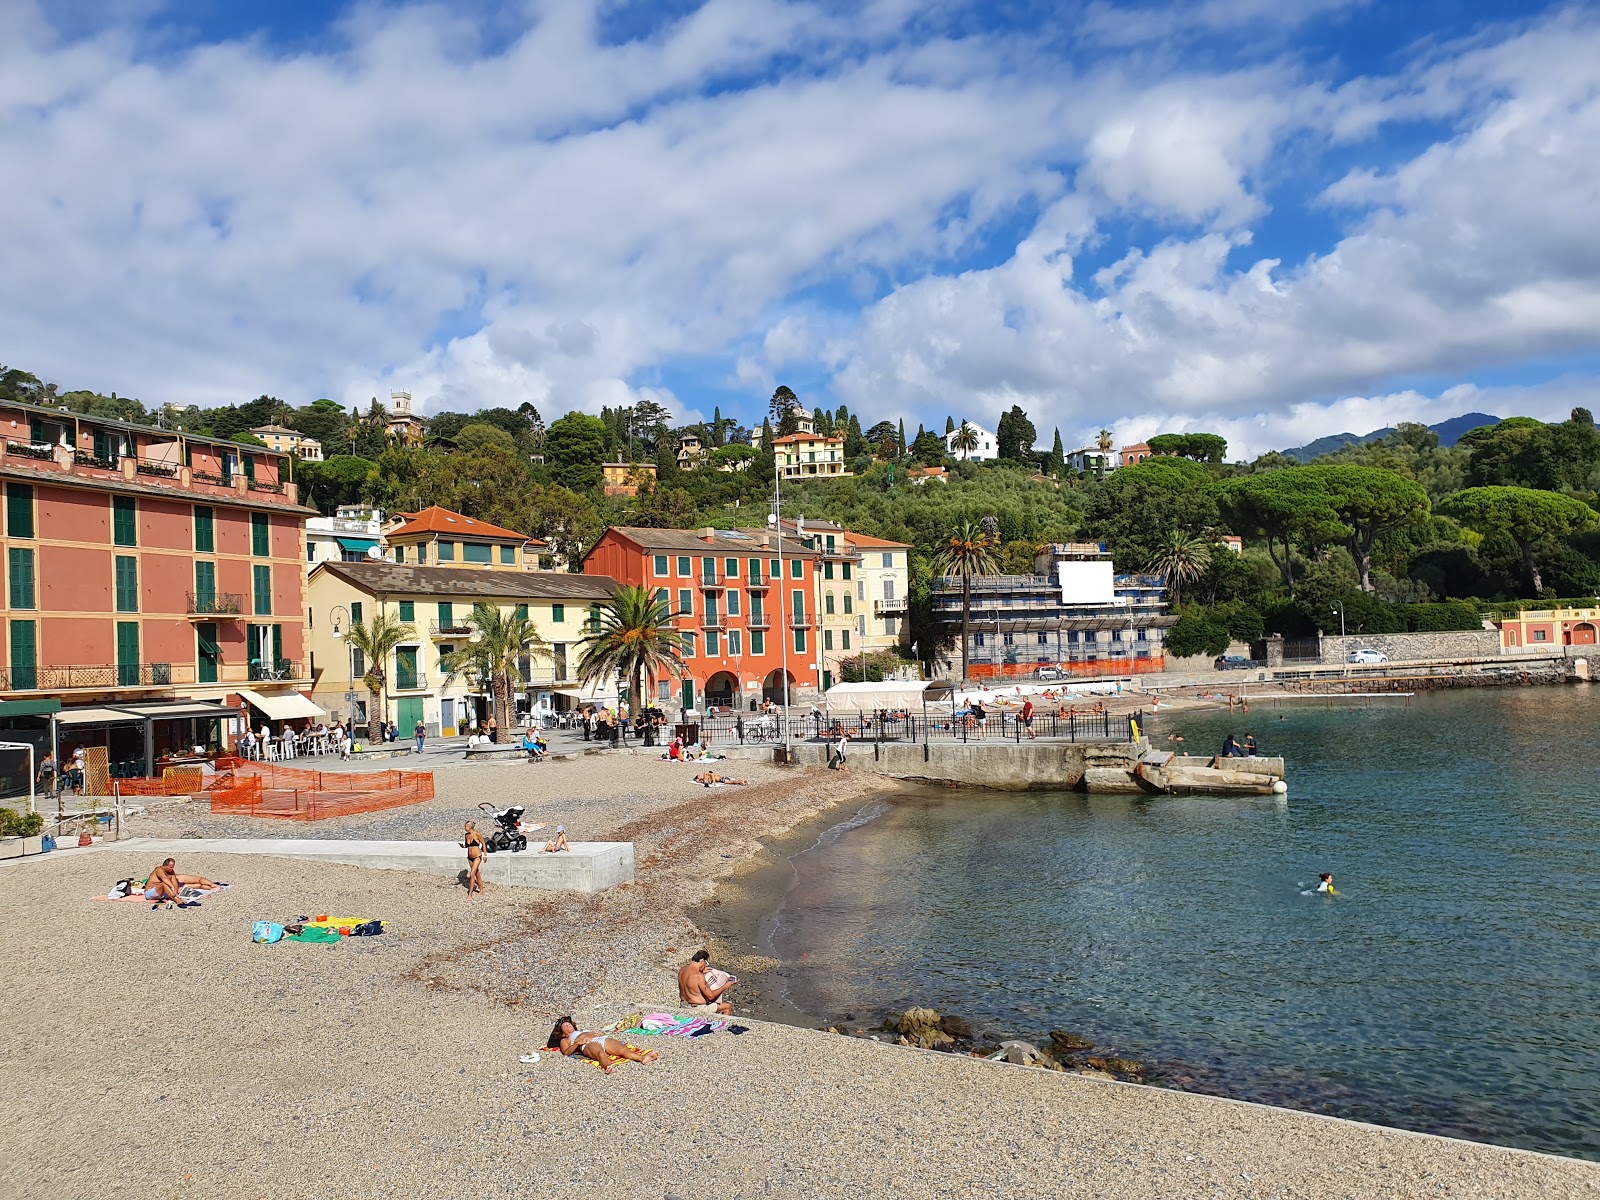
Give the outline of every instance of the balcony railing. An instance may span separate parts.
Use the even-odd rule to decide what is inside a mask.
[[[200,593],[190,592],[187,596],[187,611],[190,616],[239,616],[243,614],[244,596],[238,593],[204,592]]]
[[[136,474],[168,478],[176,478],[179,472],[178,465],[162,461],[149,461],[141,459],[136,462]]]
[[[747,621],[749,629],[765,629],[770,628],[770,616],[767,612],[758,611],[750,613]]]
[[[429,686],[426,674],[408,675],[402,675],[397,673],[392,684],[395,691],[427,691]]]
[[[696,573],[699,586],[703,589],[713,590],[726,588],[727,584],[724,573],[715,569],[702,569]]]
[[[269,662],[257,660],[250,663],[248,673],[249,681],[269,681],[296,680],[302,678],[299,660],[274,659]]]
[[[879,600],[874,602],[874,612],[877,617],[903,615],[907,610],[907,599],[901,598]]]
[[[716,613],[707,613],[702,618],[700,623],[702,628],[714,630],[724,628],[726,624],[726,619],[722,614]]]
[[[53,460],[55,447],[49,443],[38,443],[20,442],[7,440],[7,451],[10,454],[42,460]]]
[[[18,691],[60,691],[92,689],[137,688],[172,686],[173,668],[171,663],[130,664],[26,667],[13,664],[9,669],[0,669],[0,689]]]
[[[794,629],[805,629],[814,627],[816,622],[815,615],[804,612],[795,612],[790,614],[788,622],[789,626]]]
[[[431,621],[429,627],[431,636],[470,636],[474,631],[472,626],[464,619],[447,621]]]
[[[752,574],[747,581],[746,587],[753,591],[763,591],[768,589],[773,584],[770,575]]]

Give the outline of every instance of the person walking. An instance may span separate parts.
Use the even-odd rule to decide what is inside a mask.
[[[1036,736],[1033,726],[1034,706],[1031,698],[1026,698],[1021,713],[1021,724],[1027,736],[1031,741]]]
[[[426,734],[426,727],[423,721],[419,719],[416,724],[414,729],[415,747],[415,752],[420,755],[423,751]]]
[[[465,822],[463,845],[466,851],[468,863],[467,878],[467,887],[469,899],[476,893],[482,893],[481,862],[486,849],[485,839],[476,829],[474,820]]]

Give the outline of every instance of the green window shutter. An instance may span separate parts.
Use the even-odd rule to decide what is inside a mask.
[[[253,614],[258,615],[272,615],[272,591],[271,568],[262,564],[252,567],[254,600]]]
[[[689,577],[691,573],[690,562],[690,558],[686,556],[679,556],[676,563],[677,569],[677,573],[679,577]]]
[[[130,687],[139,685],[139,664],[140,654],[139,623],[134,621],[117,622],[116,631],[116,645],[118,685],[124,687]]]
[[[11,538],[32,538],[34,534],[34,523],[33,510],[34,490],[31,485],[11,483],[6,485],[7,519],[7,536]]]
[[[273,663],[276,671],[281,673],[287,665],[283,656],[282,624],[273,624],[271,628],[271,639]]]
[[[113,532],[115,545],[132,547],[137,545],[137,512],[135,500],[130,497],[114,496],[112,500],[113,506]]]
[[[834,649],[833,638],[833,629],[826,629],[824,632],[824,649],[830,651]]]
[[[403,563],[406,561],[405,556],[405,546],[396,546],[394,552],[396,563]]]
[[[553,623],[564,623],[564,604],[552,604],[552,619]]]
[[[195,593],[197,604],[197,611],[203,612],[208,610],[208,606],[216,601],[216,565],[210,562],[198,561],[195,564]]]
[[[32,549],[12,547],[8,549],[8,589],[9,607],[13,609],[30,610],[35,608],[36,584],[34,566],[34,553]]]
[[[799,579],[803,578],[803,561],[799,558],[790,560],[790,577],[793,579]]]
[[[761,577],[761,560],[757,559],[750,559],[748,562],[748,578],[752,581],[759,581]]]
[[[422,565],[426,564],[426,552],[427,550],[426,543],[419,542],[415,547],[416,560],[417,564]]]
[[[798,629],[794,631],[794,652],[802,654],[806,652],[806,631],[802,629]]]
[[[463,562],[475,564],[490,564],[492,560],[492,546],[486,544],[472,543],[463,543]]]
[[[455,559],[455,543],[448,541],[438,541],[437,562],[453,562]]]
[[[270,528],[268,515],[262,513],[251,513],[252,537],[252,555],[256,557],[270,557]]]
[[[516,561],[516,547],[508,546],[500,546],[500,561],[502,565],[515,565]]]
[[[353,624],[360,624],[363,620],[363,604],[360,602],[352,602],[350,606],[350,619]]]
[[[30,442],[37,445],[46,443],[43,420],[37,417],[30,417]]]
[[[664,555],[654,555],[654,573],[659,577],[665,577],[668,573],[668,556]]]
[[[441,629],[453,626],[453,602],[438,602],[438,621]]]
[[[738,573],[738,560],[735,558],[727,558],[724,563],[725,569],[725,576],[729,578],[737,577]]]
[[[37,686],[36,627],[34,620],[11,620],[9,631],[10,684],[14,690],[31,690]]]
[[[720,657],[720,640],[719,631],[707,629],[705,633],[706,653],[707,657]]]
[[[843,564],[843,579],[847,581],[852,578],[852,564],[848,563]]]
[[[137,569],[138,561],[135,556],[117,556],[115,560],[115,602],[117,611],[130,613],[139,611],[138,600],[138,576]]]
[[[841,633],[841,639],[842,649],[848,651],[850,648],[850,630],[843,630]]]
[[[825,580],[832,580],[834,576],[833,562],[823,562],[823,576]]]
[[[517,620],[525,621],[529,619],[529,606],[525,603],[516,605],[515,614]],[[560,620],[560,616],[555,619]]]
[[[194,550],[203,553],[214,553],[215,547],[214,522],[214,509],[208,506],[195,506],[194,511]]]
[[[848,590],[843,593],[843,610],[845,614],[853,614],[853,602],[852,595]]]
[[[679,589],[678,594],[678,614],[686,615],[692,612],[691,592],[686,589]]]
[[[197,682],[204,684],[218,682],[221,655],[217,640],[217,625],[203,622],[196,625],[197,647]]]
[[[108,459],[112,457],[112,451],[110,441],[107,434],[101,430],[97,430],[92,433],[93,441],[92,453],[96,459]]]
[[[399,617],[402,622],[411,623],[415,622],[415,605],[413,601],[406,600],[398,602]]]
[[[764,645],[764,631],[756,630],[750,631],[750,640],[751,654],[757,656],[765,654]]]
[[[254,482],[256,478],[256,459],[254,455],[247,452],[241,452],[241,456],[244,474],[248,482]]]
[[[831,615],[835,613],[835,605],[834,594],[832,591],[824,592],[824,610],[826,614]]]

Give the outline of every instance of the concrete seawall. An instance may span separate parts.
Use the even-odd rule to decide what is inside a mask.
[[[851,744],[848,762],[851,771],[873,773],[911,780],[926,780],[1009,790],[1060,790],[1080,787],[1087,767],[1117,768],[1130,773],[1138,761],[1133,745],[1044,742],[931,743],[859,741]],[[828,745],[818,742],[798,742],[789,746],[790,761],[800,765],[827,766]],[[745,746],[724,748],[722,752],[730,759],[781,761],[782,748]]]

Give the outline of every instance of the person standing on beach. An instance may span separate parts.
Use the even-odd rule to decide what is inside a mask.
[[[848,730],[841,730],[839,739],[834,748],[835,761],[833,765],[835,769],[841,772],[848,772],[847,757],[849,735]]]
[[[732,1013],[731,1002],[720,999],[737,981],[731,979],[720,987],[712,987],[706,979],[706,973],[709,967],[709,952],[702,948],[678,971],[678,982],[681,1002],[690,1006],[705,1015],[727,1015]]]
[[[482,836],[476,829],[474,821],[469,820],[465,824],[463,845],[466,851],[468,863],[468,876],[467,883],[469,899],[476,893],[482,894],[484,887],[481,878],[481,862],[486,849],[486,844]]]

